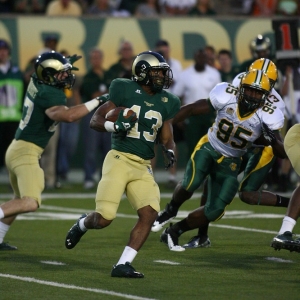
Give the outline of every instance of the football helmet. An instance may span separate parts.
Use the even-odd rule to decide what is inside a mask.
[[[276,82],[278,77],[278,73],[276,65],[270,60],[266,58],[260,58],[255,61],[250,65],[249,70],[258,69],[258,70],[262,70],[268,77],[271,85],[271,89],[273,88]]]
[[[243,113],[250,113],[263,106],[268,95],[271,89],[270,82],[267,75],[261,70],[254,69],[249,71],[245,74],[241,80],[238,97],[238,103]],[[257,91],[254,95],[253,90]],[[250,88],[252,91],[249,95]]]
[[[173,76],[172,71],[162,55],[156,52],[150,51],[146,51],[137,55],[132,65],[132,70],[133,80],[142,85],[150,86],[153,92],[159,92],[163,89],[169,88],[172,82]],[[156,72],[158,70],[162,70],[163,74],[163,77]]]
[[[259,34],[255,39],[250,42],[250,49],[251,53],[254,58],[269,57],[271,53],[271,43],[270,39]]]
[[[72,64],[62,55],[54,51],[44,53],[37,58],[35,64],[35,72],[39,81],[45,84],[61,89],[67,88],[70,89],[74,85],[75,79],[75,75],[71,73],[72,68]],[[68,76],[63,79],[58,79],[56,74],[62,73],[67,71]]]

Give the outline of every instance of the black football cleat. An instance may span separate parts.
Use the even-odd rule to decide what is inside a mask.
[[[129,262],[127,262],[124,264],[114,265],[111,273],[111,277],[115,277],[132,278],[144,278],[144,274],[136,271],[133,267]]]
[[[79,223],[80,219],[84,218],[88,215],[87,214],[83,214],[70,229],[67,234],[65,241],[65,245],[67,249],[71,249],[75,247],[78,242],[79,242],[81,238],[86,232],[87,231],[82,231],[79,226]]]

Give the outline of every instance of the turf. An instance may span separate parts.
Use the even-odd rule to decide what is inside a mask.
[[[151,233],[146,243],[133,262],[134,267],[145,274],[145,279],[110,278],[111,266],[116,263],[128,240],[129,232],[136,222],[135,213],[126,200],[121,201],[118,218],[105,230],[90,230],[73,250],[67,250],[64,245],[66,233],[81,213],[92,211],[94,207],[93,195],[85,195],[83,199],[70,199],[67,194],[57,195],[53,193],[45,194],[43,204],[39,211],[19,218],[12,226],[5,240],[18,247],[18,251],[0,251],[1,264],[0,271],[0,299],[18,300],[47,299],[188,299],[196,299],[299,299],[299,288],[300,274],[299,270],[300,254],[284,250],[276,251],[270,247],[270,242],[279,229],[286,209],[250,206],[237,199],[229,206],[223,219],[213,223],[209,230],[212,247],[204,249],[190,249],[180,253],[169,251],[166,245],[159,241],[160,233]],[[179,215],[184,215],[199,205],[196,198],[184,203]],[[191,231],[180,236],[180,244],[184,243],[197,232]],[[79,186],[72,189],[65,189],[61,192],[82,192]],[[170,198],[162,198],[162,208]],[[297,224],[294,232],[300,231]]]

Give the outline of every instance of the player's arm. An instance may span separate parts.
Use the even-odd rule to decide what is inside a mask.
[[[211,104],[209,99],[202,99],[186,105],[181,106],[180,110],[179,111],[176,115],[173,120],[173,124],[176,124],[182,121],[191,116],[205,114],[207,114],[213,110],[214,110],[213,106]]]
[[[92,117],[90,123],[90,128],[100,132],[107,132],[107,131],[113,132],[114,130],[113,123],[111,124],[107,123],[107,124],[104,123],[108,122],[110,122],[105,119],[107,112],[115,108],[116,107],[114,103],[110,101],[107,101],[107,102],[98,108]],[[109,127],[110,124],[111,126],[111,131],[105,127]]]
[[[59,106],[55,106],[48,108],[45,112],[48,117],[53,120],[59,122],[65,122],[70,123],[76,121],[80,119],[86,115],[91,111],[96,108],[99,104],[99,100],[93,99],[96,100],[92,103],[92,107],[89,111],[89,108],[84,104],[76,105],[78,106],[68,107],[63,105]]]
[[[100,97],[97,97],[83,104],[75,105],[77,106],[68,107],[63,105],[55,106],[48,108],[45,112],[48,117],[53,120],[59,122],[66,122],[70,123],[76,121],[80,119],[99,106],[107,101],[105,95],[104,95]]]
[[[161,130],[160,137],[160,142],[162,146],[164,158],[165,166],[166,170],[167,169],[173,166],[176,161],[175,154],[175,147],[176,147],[173,136],[173,132],[172,119],[165,121],[164,122]]]
[[[262,125],[262,136],[265,142],[265,145],[269,145],[272,147],[274,156],[278,157],[282,159],[287,158],[287,155],[285,151],[283,142],[279,130],[271,130],[264,122]]]

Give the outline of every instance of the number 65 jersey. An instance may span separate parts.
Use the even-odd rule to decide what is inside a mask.
[[[271,109],[266,105],[254,111],[249,115],[245,117],[240,116],[238,108],[238,89],[229,83],[224,82],[217,85],[210,91],[209,99],[217,114],[215,121],[211,128],[208,131],[208,138],[210,143],[215,150],[226,157],[241,157],[258,137],[262,134],[262,125],[263,121],[271,130],[280,130],[284,124],[284,115],[279,108]]]

